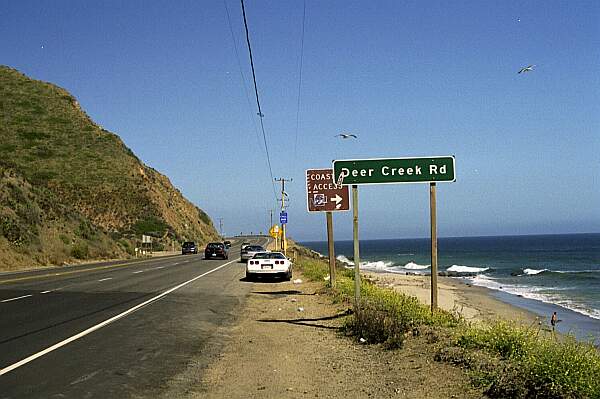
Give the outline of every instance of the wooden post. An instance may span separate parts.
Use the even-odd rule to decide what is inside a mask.
[[[330,285],[333,289],[335,287],[336,275],[336,263],[334,247],[333,220],[332,222],[332,211],[328,211],[326,214],[327,227],[328,247],[329,261],[330,281]]]
[[[436,183],[430,183],[430,212],[431,234],[431,310],[432,312],[436,310],[438,305],[437,274],[437,233],[436,210]]]
[[[361,282],[359,266],[360,266],[359,242],[358,227],[358,190],[357,185],[352,185],[353,228],[354,259],[355,283],[355,307],[357,311],[360,303],[360,290]]]

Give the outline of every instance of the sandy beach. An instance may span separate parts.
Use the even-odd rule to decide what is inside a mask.
[[[548,320],[544,320],[533,313],[493,298],[489,289],[470,285],[454,279],[440,276],[438,280],[438,306],[445,310],[461,314],[469,322],[491,321],[501,319],[514,321],[524,325],[541,324],[548,324]],[[431,305],[430,276],[422,275],[408,275],[388,273],[365,272],[364,276],[379,285],[396,290],[405,294],[417,297],[423,303]]]

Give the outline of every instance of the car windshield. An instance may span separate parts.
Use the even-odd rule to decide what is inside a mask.
[[[209,243],[207,247],[211,249],[219,248],[223,246],[223,244],[217,243]]]
[[[265,251],[265,249],[263,247],[259,246],[249,246],[244,249],[247,251],[254,251],[252,252],[259,251]]]
[[[286,259],[284,255],[281,253],[262,252],[258,253],[254,256],[254,259]]]
[[[195,243],[193,242],[184,242],[183,245],[183,247],[191,247],[195,246]]]

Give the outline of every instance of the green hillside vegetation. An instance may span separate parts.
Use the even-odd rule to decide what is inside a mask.
[[[187,201],[165,176],[145,165],[127,148],[119,137],[95,124],[81,108],[75,98],[63,89],[51,84],[30,79],[14,69],[0,65],[0,269],[6,269],[49,264],[61,264],[75,259],[110,258],[131,255],[142,233],[156,237],[158,247],[167,246],[186,239],[204,242],[218,237],[210,218],[203,211]]]

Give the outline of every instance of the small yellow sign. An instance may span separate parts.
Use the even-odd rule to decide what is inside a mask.
[[[280,229],[278,225],[274,225],[270,228],[269,232],[270,236],[274,238],[277,238],[280,234]]]

